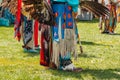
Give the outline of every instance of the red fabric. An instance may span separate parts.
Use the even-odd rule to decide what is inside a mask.
[[[18,0],[18,6],[17,17],[16,18],[18,22],[20,22],[21,12],[21,8],[22,0]]]
[[[39,24],[37,20],[35,20],[34,25],[34,41],[35,47],[38,47],[38,24]]]
[[[44,66],[48,66],[47,62],[45,60],[45,55],[44,51],[45,53],[44,48],[44,36],[45,35],[41,34],[41,43],[40,56],[40,64]]]
[[[19,42],[21,37],[20,30],[20,25],[21,13],[21,8],[22,0],[18,0],[17,10],[16,17],[15,28],[14,26],[15,33],[15,37]]]

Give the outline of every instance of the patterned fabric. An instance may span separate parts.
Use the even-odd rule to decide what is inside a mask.
[[[33,34],[33,21],[31,20],[26,20],[28,19],[24,20],[24,25],[23,34],[24,32],[23,36],[24,34],[23,39],[24,45],[26,45],[32,40]]]
[[[65,12],[66,11],[65,15],[66,13],[66,20],[65,18],[66,22],[66,28],[73,28],[73,20],[71,12],[72,14],[72,7],[71,7],[67,5],[65,6],[66,8]]]
[[[71,57],[70,55],[73,50],[74,46],[74,38],[75,32],[73,28],[73,21],[72,12],[72,8],[66,4],[62,3],[61,4],[59,3],[55,3],[53,4],[52,5],[53,11],[55,18],[55,25],[53,27],[53,33],[52,31],[53,35],[53,49],[52,58],[52,62],[58,67],[56,68],[60,68],[64,66],[60,64],[63,63],[60,61],[66,60],[66,56],[69,61]],[[60,58],[61,57],[63,58]]]
[[[22,46],[25,52],[36,53],[38,53],[40,48],[39,49],[38,40],[38,22],[33,20],[28,20],[27,17],[26,18],[23,14],[21,17],[21,23],[20,30],[21,32],[20,33],[23,40],[23,46]]]
[[[67,28],[73,28],[73,24],[72,13],[71,15],[72,12],[71,7],[66,4],[65,5],[63,4],[53,4],[52,9],[53,7],[53,12],[55,16],[55,24],[53,28],[53,40],[58,41],[59,41],[60,36],[62,39],[64,39],[64,29]],[[59,31],[60,30],[62,31]]]

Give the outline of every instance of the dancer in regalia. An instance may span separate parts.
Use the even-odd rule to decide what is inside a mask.
[[[64,70],[75,71],[79,71],[83,70],[80,68],[76,68],[73,64],[71,58],[71,53],[74,53],[75,51],[75,33],[74,19],[77,15],[77,12],[78,6],[80,3],[81,7],[85,8],[91,11],[97,15],[99,17],[102,15],[108,15],[109,13],[108,9],[100,4],[97,3],[92,1],[81,1],[81,3],[78,2],[80,1],[78,0],[50,0],[51,4],[47,4],[49,3],[45,0],[25,0],[21,1],[23,2],[25,6],[22,8],[26,8],[24,10],[31,16],[26,16],[29,20],[29,17],[34,19],[38,21],[40,23],[41,33],[41,42],[40,59],[40,64],[46,66],[48,66],[54,68]],[[18,10],[18,12],[19,14],[17,23],[19,23],[20,20],[20,14]],[[20,6],[19,8],[18,6],[19,10],[21,10]],[[19,30],[19,28],[16,28],[16,30]],[[18,36],[20,37],[19,33]],[[21,24],[17,24],[19,25]],[[92,6],[93,5],[95,6]],[[23,14],[24,16],[24,13]]]
[[[25,5],[23,4],[21,0],[18,0],[18,4],[17,7],[18,5],[17,10],[16,18],[15,27],[15,32],[18,33],[19,33],[20,30],[21,31],[20,35],[22,36],[23,40],[23,46],[22,46],[25,52],[36,53],[40,52],[39,51],[35,50],[39,48],[38,41],[38,25],[39,27],[38,21],[34,20],[31,18],[29,13],[24,10]],[[16,38],[17,36],[19,40],[20,37],[16,35]],[[20,17],[20,21],[19,19]],[[18,30],[17,29],[18,27]]]
[[[101,33],[109,33],[109,16],[107,15],[103,16],[101,16],[99,22],[99,28]],[[109,10],[109,5],[108,4],[105,0],[101,0],[100,4],[101,3],[104,7],[105,5]],[[103,26],[104,23],[104,28]],[[103,29],[103,30],[102,31],[102,29]]]
[[[76,18],[77,13],[77,9],[78,9],[79,2],[78,0],[74,0],[74,3],[73,0],[69,1],[69,0],[68,1],[64,0],[51,0],[51,3],[55,19],[55,23],[53,27],[52,28],[53,45],[52,62],[56,67],[56,68],[64,70],[76,71],[80,71],[83,69],[79,68],[76,68],[73,64],[71,58],[71,53],[73,53],[75,48],[75,42],[74,44],[75,38],[74,39],[75,35],[74,24],[73,20],[75,16]],[[73,16],[72,14],[73,12]]]
[[[30,16],[29,12],[26,12],[24,8],[26,7],[22,2],[22,0],[4,0],[4,3],[3,1],[2,6],[8,8],[8,12],[9,10],[15,17],[16,15],[16,19],[14,25],[15,34],[15,38],[19,41],[20,41],[22,36],[23,40],[23,48],[25,52],[40,52],[34,49],[38,49],[39,48],[38,43],[38,21],[34,21]]]
[[[109,0],[110,6],[111,6],[110,9],[110,23],[109,30],[109,34],[114,34],[114,31],[116,27],[117,19],[116,7],[117,3],[115,3],[111,0]]]

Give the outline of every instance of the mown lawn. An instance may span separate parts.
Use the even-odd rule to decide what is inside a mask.
[[[22,47],[22,40],[21,42],[17,42],[14,38],[14,31],[12,26],[10,27],[5,27],[1,26],[0,29],[0,80],[120,80],[120,25],[118,24],[116,31],[116,35],[112,35],[100,34],[100,33],[97,26],[98,26],[98,21],[94,20],[95,21],[81,21],[78,23],[80,36],[81,39],[84,52],[83,54],[78,57],[77,61],[72,60],[77,67],[82,67],[83,69],[83,71],[78,73],[72,72],[68,72],[64,71],[56,70],[49,69],[39,65],[39,54],[24,53]]]

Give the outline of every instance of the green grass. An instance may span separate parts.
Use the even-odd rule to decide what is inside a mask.
[[[44,67],[39,65],[39,54],[24,53],[22,47],[22,40],[21,42],[17,42],[14,38],[14,31],[12,26],[10,27],[5,27],[1,26],[0,29],[0,80],[120,80],[120,25],[118,24],[116,31],[117,34],[116,35],[112,35],[100,34],[99,32],[98,25],[98,21],[94,21],[81,21],[78,23],[80,36],[81,39],[84,52],[83,54],[78,57],[77,61],[72,60],[77,67],[82,67],[83,69],[83,71],[78,73],[72,72],[63,71],[57,70],[48,69]]]

